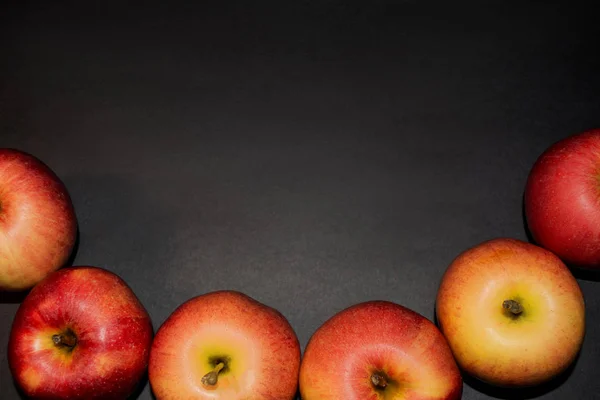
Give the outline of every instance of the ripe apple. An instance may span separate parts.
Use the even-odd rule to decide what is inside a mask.
[[[308,342],[301,364],[299,382],[302,400],[435,400],[456,400],[462,397],[462,377],[446,341],[436,326],[423,316],[403,306],[387,301],[370,301],[354,305],[339,312],[319,327]]]
[[[73,206],[66,187],[52,170],[41,161],[33,156],[19,150],[3,148],[0,152],[0,291],[15,291],[29,289],[49,274],[64,265],[67,261],[73,249],[76,240],[77,222]]]
[[[235,400],[266,399],[292,400],[297,392],[299,366],[301,353],[298,339],[287,319],[278,311],[242,293],[234,291],[216,291],[192,298],[181,305],[171,314],[158,330],[152,345],[149,367],[149,379],[151,387],[157,399],[212,399]]]
[[[146,372],[153,332],[152,324],[148,313],[132,291],[122,279],[112,272],[96,267],[67,267],[52,273],[34,287],[21,304],[13,320],[8,347],[8,359],[11,372],[17,384],[27,396],[34,398],[73,399],[124,399],[134,391]]]
[[[595,129],[570,136],[555,143],[545,150],[534,164],[529,174],[524,195],[524,209],[528,227],[536,243],[553,252],[567,263],[581,268],[600,269],[600,129]]]
[[[585,315],[584,298],[577,282],[565,264],[554,253],[535,245],[511,238],[497,238],[479,244],[463,252],[455,258],[443,276],[437,296],[436,308],[438,321],[460,367],[469,374],[489,384],[506,387],[521,387],[537,385],[549,380],[561,373],[574,361],[582,345],[585,328]]]

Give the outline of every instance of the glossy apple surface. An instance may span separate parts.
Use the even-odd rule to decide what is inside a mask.
[[[32,398],[49,399],[124,399],[132,393],[146,372],[153,332],[150,317],[135,295],[122,279],[107,270],[94,267],[68,267],[52,273],[32,289],[20,306],[13,321],[8,347],[8,359],[11,371],[16,382],[26,395]]]
[[[152,389],[157,399],[187,399],[260,400],[264,399],[293,400],[297,391],[300,356],[300,347],[296,334],[287,320],[280,312],[242,293],[234,291],[217,291],[195,297],[185,302],[172,313],[158,330],[152,346],[149,368],[149,378]]]
[[[75,244],[77,229],[77,222],[73,206],[66,187],[51,169],[34,156],[18,150],[2,148],[0,152],[0,290],[11,291],[29,289],[49,274],[64,265],[67,261]]]
[[[584,299],[578,284],[565,264],[554,254],[540,247],[518,240],[506,238],[499,238],[481,243],[463,252],[453,260],[442,279],[436,302],[438,321],[460,367],[477,378],[493,385],[511,387],[533,386],[552,379],[567,368],[574,360],[582,345],[585,329],[585,314]]]
[[[303,400],[456,400],[462,397],[462,380],[459,370],[446,341],[436,326],[423,316],[403,306],[388,301],[370,301],[352,306],[336,314],[317,329],[309,341],[303,356],[300,373],[300,391]]]
[[[595,129],[568,137],[552,145],[536,160],[529,174],[524,195],[524,207],[528,227],[536,243],[558,255],[566,263],[583,268],[600,269],[600,129]]]

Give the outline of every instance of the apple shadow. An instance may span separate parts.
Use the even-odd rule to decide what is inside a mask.
[[[7,304],[20,304],[26,298],[29,293],[31,289],[20,291],[0,291],[0,303]]]
[[[572,272],[576,279],[596,282],[600,282],[600,269],[593,270],[589,269],[580,268],[573,265],[569,265]]]
[[[75,240],[72,251],[68,258],[63,267],[69,267],[74,265],[74,260],[76,259],[79,248],[80,240],[80,232],[79,225],[77,228]]]
[[[523,400],[531,399],[539,397],[555,390],[567,381],[575,369],[580,356],[579,352],[572,363],[561,373],[550,380],[539,385],[527,387],[503,387],[490,384],[478,379],[459,367],[463,379],[463,383],[475,390],[490,397],[506,400],[516,399]],[[436,308],[434,304],[434,315],[433,320],[435,325],[440,329],[439,321],[437,317]]]
[[[525,196],[523,193],[521,200],[522,221],[524,229],[524,231],[528,241],[532,244],[539,246],[540,246],[535,240],[529,228],[529,225],[527,221],[527,218],[525,206]]]
[[[158,399],[155,394],[153,390],[151,385],[148,383],[150,395],[153,400],[158,400]]]
[[[127,396],[127,400],[135,400],[139,398],[148,383],[148,371],[146,368],[143,375],[137,384],[134,390],[128,398]]]
[[[507,400],[514,399],[520,399],[524,400],[538,398],[555,390],[565,383],[573,373],[579,358],[579,353],[576,358],[570,366],[560,374],[548,381],[539,385],[527,387],[501,387],[492,385],[482,381],[463,371],[462,372],[464,383],[473,389],[490,397]]]
[[[18,385],[14,379],[13,380],[13,384],[16,389],[16,392],[19,397],[22,400],[26,400],[30,398],[22,391],[22,390]]]

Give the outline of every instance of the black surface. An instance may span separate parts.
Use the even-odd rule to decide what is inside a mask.
[[[238,289],[280,310],[292,322],[303,348],[317,327],[340,309],[364,300],[383,299],[398,302],[433,319],[435,294],[443,271],[456,254],[482,241],[501,236],[527,239],[520,205],[528,170],[545,147],[569,134],[600,126],[598,31],[593,12],[576,3],[558,2],[309,1],[264,3],[216,2],[199,5],[101,2],[91,8],[64,2],[20,2],[0,5],[0,147],[16,147],[35,154],[53,168],[68,186],[78,214],[81,236],[74,264],[102,266],[123,276],[149,310],[156,329],[179,304],[193,296],[217,289]],[[516,399],[529,395],[545,399],[600,398],[597,364],[600,359],[600,282],[579,279],[587,302],[587,334],[583,350],[570,375],[539,392],[513,394]],[[19,399],[7,366],[6,352],[10,323],[19,303],[0,303],[0,398]],[[507,395],[469,381],[465,386],[463,399],[485,399]],[[152,398],[147,384],[138,398]]]

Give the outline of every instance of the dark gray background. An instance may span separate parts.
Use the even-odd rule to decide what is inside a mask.
[[[347,306],[374,298],[396,301],[433,319],[435,294],[443,271],[458,253],[491,237],[527,238],[520,204],[528,171],[539,154],[554,141],[600,124],[600,62],[595,42],[599,32],[591,11],[576,3],[531,1],[446,2],[438,1],[354,1],[247,2],[217,1],[193,6],[173,3],[89,2],[86,7],[65,2],[4,2],[0,9],[0,146],[21,148],[43,159],[64,180],[72,196],[80,223],[80,243],[74,264],[101,266],[117,273],[127,281],[150,312],[156,330],[180,303],[195,295],[218,289],[238,289],[280,310],[294,326],[303,348],[320,323]],[[577,275],[587,301],[587,335],[581,356],[569,375],[544,388],[513,394],[547,399],[600,398],[597,363],[600,358],[600,283],[593,277]],[[6,362],[6,344],[17,303],[0,303],[0,398],[18,399]],[[467,381],[463,399],[483,399],[512,395]],[[138,398],[152,398],[147,384]]]

